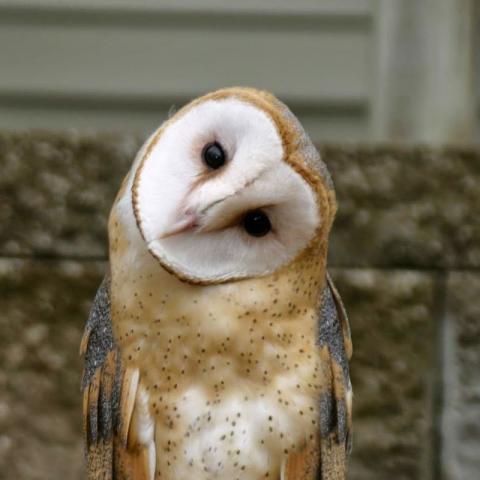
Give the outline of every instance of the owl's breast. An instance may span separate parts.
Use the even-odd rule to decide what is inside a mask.
[[[301,449],[318,431],[318,401],[321,385],[319,357],[315,342],[317,319],[313,297],[315,291],[313,281],[302,284],[299,276],[280,278],[270,283],[258,279],[214,288],[199,288],[155,278],[143,271],[141,275],[116,282],[116,291],[112,298],[112,312],[115,334],[125,362],[139,369],[142,388],[148,396],[149,410],[155,425],[155,434],[157,470],[163,479],[194,478],[200,479],[219,478],[246,479],[277,478],[283,460],[289,452]]]
[[[236,379],[236,385],[226,389],[213,400],[201,383],[197,383],[186,389],[176,398],[178,417],[177,435],[172,435],[170,430],[160,421],[157,425],[157,447],[161,449],[164,445],[175,444],[177,455],[160,461],[159,469],[175,472],[178,478],[212,478],[217,474],[222,478],[234,478],[255,479],[265,477],[278,478],[282,462],[289,452],[298,450],[304,447],[306,441],[314,436],[317,413],[315,397],[306,392],[300,393],[286,386],[290,379],[278,378],[278,386],[282,385],[284,389],[278,388],[274,391],[273,385],[265,388],[256,388]]]
[[[317,429],[316,423],[319,415],[317,408],[317,359],[307,342],[296,342],[287,334],[273,342],[259,339],[261,346],[229,337],[212,348],[202,348],[201,336],[198,343],[186,343],[181,351],[186,352],[163,371],[163,366],[145,373],[144,385],[149,388],[151,412],[155,419],[158,468],[170,478],[213,478],[217,474],[224,478],[260,479],[268,473],[273,479],[277,476],[283,459],[288,453],[302,448],[307,440],[313,437]]]

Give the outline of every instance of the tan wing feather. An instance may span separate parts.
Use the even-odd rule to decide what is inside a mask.
[[[315,480],[320,459],[320,443],[318,438],[309,441],[302,451],[292,453],[288,456],[282,469],[281,480]]]
[[[346,464],[347,462],[345,445],[337,441],[335,434],[331,434],[327,437],[322,439],[321,443],[320,462],[320,471],[321,473],[320,478],[323,480],[345,480],[347,477]]]
[[[94,442],[97,440],[98,428],[98,404],[100,389],[101,370],[99,367],[95,372],[88,387],[88,396],[87,419],[87,438]]]
[[[123,377],[122,386],[120,405],[121,418],[120,422],[119,437],[125,447],[127,445],[131,421],[135,403],[139,380],[139,369],[127,368],[124,373]]]
[[[100,410],[106,401],[111,403],[115,377],[112,373],[112,368],[115,364],[115,354],[110,352],[102,368],[98,368],[92,378],[92,382],[84,390],[84,424],[87,429],[87,471],[89,480],[108,480],[118,478],[145,480],[151,480],[148,451],[139,442],[135,434],[136,422],[134,412],[136,395],[139,384],[139,374],[138,369],[126,369],[121,382],[121,397],[118,414],[118,429],[112,429],[111,435],[100,435],[101,427],[99,423]]]
[[[136,479],[151,480],[152,476],[148,460],[148,451],[135,441],[129,441],[129,434],[133,440],[132,429],[132,421],[140,379],[139,369],[122,366],[119,350],[115,344],[110,322],[108,279],[102,283],[97,295],[81,343],[80,352],[85,354],[85,362],[83,388],[83,423],[85,432],[87,459],[87,479],[92,480]]]

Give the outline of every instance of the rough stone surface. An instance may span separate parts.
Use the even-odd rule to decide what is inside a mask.
[[[322,155],[332,173],[336,187],[339,204],[338,216],[335,222],[331,252],[331,260],[335,265],[350,266],[389,266],[446,268],[480,266],[480,225],[478,220],[480,210],[480,151],[453,149],[435,150],[424,148],[405,149],[356,147],[346,148],[332,146],[323,148]]]
[[[91,300],[103,274],[104,265],[100,263],[56,262],[47,262],[16,260],[0,260],[0,332],[0,446],[0,479],[38,480],[83,479],[83,449],[81,433],[81,397],[80,393],[81,363],[79,356],[79,343]]]
[[[351,465],[351,478],[357,480],[411,480],[428,478],[430,467],[430,432],[433,412],[431,392],[434,333],[434,313],[435,281],[433,275],[409,271],[389,272],[365,269],[361,270],[334,270],[334,278],[348,311],[351,326],[354,349],[351,365],[351,373],[354,395],[354,444]]]
[[[330,263],[340,266],[393,266],[446,268],[480,266],[480,228],[477,221],[480,209],[480,151],[466,150],[442,150],[325,146],[320,149],[335,181],[340,207],[334,227]],[[46,132],[0,133],[0,225],[0,253],[4,255],[56,255],[74,257],[106,256],[106,220],[113,198],[141,143],[141,138],[125,135],[102,135],[54,134]]]
[[[442,449],[444,480],[461,480],[469,478],[478,478],[480,470],[480,301],[480,273],[455,272],[449,275],[448,286],[445,338],[444,400],[445,406],[442,425],[443,448]]]
[[[79,136],[74,133],[56,134],[40,132],[14,134],[6,133],[0,135],[0,225],[0,253],[4,255],[23,255],[83,257],[106,256],[106,219],[122,178],[126,173],[140,145],[140,140],[136,137],[124,135]]]

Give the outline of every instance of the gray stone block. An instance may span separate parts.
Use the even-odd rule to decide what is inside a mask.
[[[399,266],[411,268],[422,267],[448,268],[480,266],[480,187],[480,152],[476,150],[379,147],[350,147],[333,146],[322,148],[322,154],[332,173],[336,187],[339,204],[339,211],[333,227],[333,240],[331,244],[331,262],[336,265],[349,266]]]
[[[444,347],[444,406],[442,428],[442,465],[445,480],[461,480],[469,478],[478,478],[480,470],[480,301],[480,273],[464,272],[454,272],[449,275],[447,286],[447,308],[445,322]]]
[[[55,134],[43,132],[0,134],[0,205],[0,254],[9,255],[63,256],[81,258],[106,257],[106,219],[122,178],[126,173],[141,142],[135,137],[126,135],[92,135],[80,136],[73,133]]]
[[[432,398],[431,394],[433,350],[435,340],[434,321],[435,279],[431,274],[408,271],[386,271],[362,269],[358,270],[334,270],[334,278],[346,306],[350,321],[354,348],[351,364],[351,374],[354,396],[354,437],[350,471],[352,480],[411,480],[428,478],[432,460],[431,456]]]
[[[80,383],[82,367],[78,351],[84,323],[95,291],[103,274],[104,264],[96,263],[26,261],[20,260],[0,260],[0,332],[0,479],[46,479],[66,479],[79,480],[84,478],[83,445],[81,434],[81,402]]]

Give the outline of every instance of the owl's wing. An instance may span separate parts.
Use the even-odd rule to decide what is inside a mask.
[[[318,438],[308,444],[302,452],[290,455],[285,466],[282,480],[346,480],[348,454],[351,450],[352,430],[352,392],[349,374],[349,367],[348,362],[352,354],[352,345],[348,320],[341,298],[330,277],[327,272],[325,285],[322,295],[320,306],[317,343],[320,350],[321,367],[320,374],[321,391],[320,402],[320,421]]]
[[[86,326],[79,352],[85,355],[84,371],[82,383],[83,397],[83,420],[86,448],[88,479],[110,480],[122,478],[150,479],[148,451],[138,444],[132,424],[135,420],[134,416],[139,380],[138,370],[122,366],[119,349],[114,340],[110,315],[110,288],[107,276],[98,289]]]

